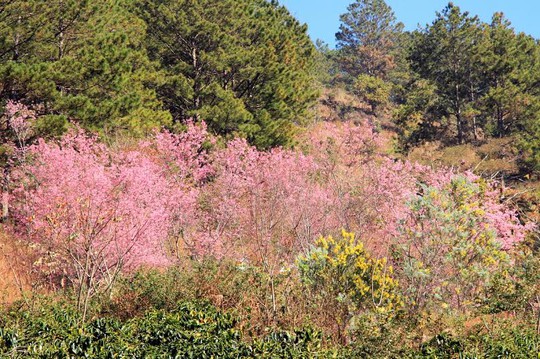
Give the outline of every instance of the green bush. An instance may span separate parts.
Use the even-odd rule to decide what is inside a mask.
[[[243,340],[240,332],[236,327],[236,319],[230,314],[219,312],[212,305],[190,302],[178,304],[176,309],[170,311],[150,310],[143,315],[124,321],[112,318],[99,317],[85,323],[81,323],[81,316],[71,306],[64,304],[47,305],[33,311],[27,310],[5,313],[0,318],[0,356],[16,358],[64,358],[68,357],[115,358],[242,358],[262,357],[283,358],[301,358],[330,357],[331,353],[321,348],[321,335],[310,329],[288,332],[271,332],[264,338],[252,341]]]
[[[360,74],[354,82],[352,92],[371,107],[371,113],[375,114],[379,110],[384,108],[389,105],[390,102],[391,84],[377,77],[364,74]]]
[[[101,298],[95,302],[92,309],[122,319],[126,319],[140,315],[151,308],[159,310],[173,310],[179,301],[207,301],[222,310],[234,313],[239,321],[238,327],[251,336],[260,337],[266,335],[269,327],[279,329],[289,330],[311,324],[307,306],[310,300],[306,297],[296,272],[285,269],[277,273],[271,273],[258,266],[226,260],[205,259],[201,261],[184,261],[182,266],[173,266],[164,271],[150,270],[142,270],[131,276],[122,278],[115,289],[112,298]],[[319,308],[313,309],[318,312]]]
[[[462,358],[466,359],[481,358],[514,358],[512,359],[538,358],[540,354],[540,336],[535,332],[526,328],[512,328],[461,338],[446,334],[438,335],[431,340],[422,345],[421,350],[411,355],[411,357],[418,358]]]
[[[508,253],[504,250],[495,230],[485,216],[485,208],[490,205],[484,198],[486,190],[483,182],[473,182],[462,175],[454,178],[446,188],[439,189],[435,187],[421,186],[421,194],[409,202],[411,213],[407,221],[403,222],[400,229],[401,233],[393,246],[393,255],[396,268],[396,273],[405,294],[405,306],[411,317],[420,322],[431,314],[439,314],[454,311],[466,313],[477,309],[479,303],[485,300],[487,290],[498,273],[509,265]]]

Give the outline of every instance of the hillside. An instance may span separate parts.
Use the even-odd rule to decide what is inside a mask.
[[[16,358],[68,357],[291,358],[373,358],[536,357],[540,351],[540,44],[532,36],[516,32],[501,12],[489,24],[449,2],[426,27],[407,32],[384,0],[353,0],[340,20],[335,49],[310,39],[306,28],[276,1],[256,0],[114,0],[82,1],[0,0],[0,157],[2,212],[0,227],[0,356]]]

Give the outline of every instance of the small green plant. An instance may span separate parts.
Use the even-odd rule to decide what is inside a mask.
[[[371,113],[375,114],[379,110],[384,108],[389,105],[390,102],[391,84],[377,77],[365,74],[361,74],[355,79],[353,86],[353,93],[357,95],[360,99],[368,104],[371,108]]]

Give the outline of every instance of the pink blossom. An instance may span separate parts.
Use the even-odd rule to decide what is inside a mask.
[[[26,144],[26,142],[32,133],[32,129],[33,123],[36,117],[35,112],[31,110],[26,106],[20,103],[9,100],[6,105],[5,109],[5,113],[8,119],[8,123],[11,128],[15,134],[17,138],[19,147],[23,148]]]
[[[40,141],[29,149],[33,161],[19,168],[16,213],[19,222],[29,233],[29,239],[38,244],[42,253],[54,253],[72,260],[69,275],[76,278],[80,260],[90,253],[95,257],[97,269],[104,279],[112,268],[132,269],[142,265],[167,265],[174,254],[182,253],[194,257],[210,256],[232,258],[265,264],[277,271],[284,262],[290,263],[300,251],[306,250],[318,236],[330,234],[343,228],[356,233],[374,254],[386,257],[389,247],[399,235],[399,227],[410,215],[409,201],[417,196],[420,182],[440,189],[450,184],[455,173],[395,159],[384,152],[385,144],[368,123],[323,123],[308,131],[297,150],[274,149],[266,152],[257,150],[242,139],[233,139],[221,148],[207,131],[205,124],[198,125],[188,122],[186,131],[177,135],[163,131],[132,149],[108,148],[95,138],[79,130],[70,132],[57,143]],[[499,199],[500,194],[490,183],[481,203],[485,223],[497,231],[497,239],[506,249],[523,240],[528,227],[521,224],[514,209]],[[464,175],[472,181],[479,179],[470,173]]]

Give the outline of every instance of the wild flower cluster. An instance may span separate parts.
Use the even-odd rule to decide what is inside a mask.
[[[480,260],[488,271],[490,262],[504,260],[503,252],[523,240],[528,227],[520,222],[514,209],[500,200],[501,188],[470,173],[459,175],[447,170],[439,170],[392,158],[383,152],[384,143],[371,125],[365,123],[320,123],[304,135],[297,150],[279,148],[268,151],[257,150],[242,139],[234,139],[222,146],[207,130],[204,124],[187,123],[185,132],[177,134],[162,131],[134,146],[107,147],[95,137],[75,128],[58,141],[39,140],[26,149],[28,159],[15,172],[17,189],[13,191],[14,215],[19,229],[41,254],[38,264],[46,268],[49,273],[95,290],[110,286],[120,272],[145,265],[164,266],[186,257],[199,258],[210,256],[237,260],[265,266],[272,274],[292,264],[299,254],[308,252],[318,237],[334,234],[342,228],[355,233],[370,254],[377,258],[387,257],[394,266],[428,268],[435,265],[424,258],[432,252],[443,253],[444,262],[436,265],[439,272],[435,280],[422,279],[421,287],[429,287],[430,295],[452,290],[452,284],[440,282],[440,278],[455,275],[458,281]],[[26,118],[31,116],[11,103],[9,111]],[[24,133],[27,124],[18,117],[12,125]],[[410,281],[417,280],[403,272],[402,277]],[[498,252],[484,254],[488,247]]]

